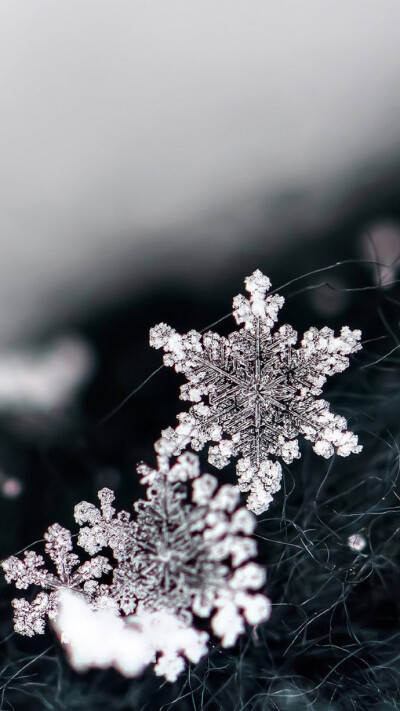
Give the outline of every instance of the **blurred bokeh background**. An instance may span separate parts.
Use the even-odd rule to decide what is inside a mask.
[[[397,361],[390,371],[361,369],[398,346],[399,289],[395,284],[400,254],[400,5],[398,0],[218,0],[151,2],[143,0],[14,0],[0,5],[0,558],[40,539],[46,527],[55,521],[73,527],[73,505],[83,498],[94,501],[98,487],[115,487],[120,506],[130,507],[138,492],[135,463],[152,457],[152,444],[180,410],[177,376],[167,368],[146,381],[161,364],[161,355],[148,347],[148,328],[163,319],[179,330],[202,329],[230,312],[232,296],[243,290],[243,278],[259,267],[287,299],[281,316],[301,332],[311,325],[362,328],[366,347],[342,381],[326,390],[352,424],[365,444],[367,429],[377,437],[398,419],[398,394]],[[68,683],[61,704],[49,690],[43,709],[103,709],[102,700],[68,702]],[[32,643],[13,639],[3,653],[22,669],[21,654],[30,652]],[[10,589],[2,590],[2,639],[11,631]],[[17,689],[14,708],[39,709]],[[371,452],[366,448],[357,476],[365,476]],[[323,478],[322,465],[312,460],[315,476]],[[228,318],[217,329],[229,333],[233,324]],[[93,679],[82,682],[86,695]]]
[[[398,0],[306,0],[302,2],[253,0],[143,2],[138,0],[14,1],[0,6],[0,344],[22,340],[47,326],[96,311],[124,297],[133,298],[163,282],[182,282],[194,289],[208,290],[258,265],[269,272],[274,264],[291,262],[293,275],[300,271],[299,254],[323,265],[329,259],[324,250],[330,239],[336,242],[334,257],[359,256],[359,234],[372,219],[397,217],[397,198],[400,175],[400,54],[397,46],[400,11]]]
[[[136,495],[135,463],[152,455],[152,445],[163,427],[172,424],[180,407],[174,373],[162,371],[131,395],[161,363],[161,356],[148,347],[148,328],[163,319],[180,330],[201,329],[230,312],[232,297],[243,289],[243,277],[260,267],[288,299],[282,316],[300,331],[314,325],[363,327],[365,339],[388,337],[387,309],[400,253],[400,53],[398,48],[399,2],[388,0],[278,2],[225,0],[151,2],[91,0],[16,2],[0,4],[0,481],[5,519],[13,519],[3,543],[4,554],[41,536],[44,527],[58,517],[71,519],[73,504],[84,495],[92,498],[102,484],[119,487],[129,501]],[[379,308],[378,292],[383,296],[386,317],[370,319]],[[227,333],[232,327],[228,320],[218,327]]]

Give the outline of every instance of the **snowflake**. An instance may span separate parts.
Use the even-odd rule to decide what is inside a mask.
[[[57,576],[44,568],[44,558],[32,551],[26,552],[22,560],[13,555],[1,563],[7,583],[15,582],[17,589],[27,589],[31,584],[40,587],[44,590],[52,590],[49,594],[41,591],[32,602],[22,598],[13,600],[14,616],[14,630],[20,634],[30,636],[44,633],[46,616],[52,619],[57,615],[60,592],[66,589],[80,591],[89,599],[93,608],[110,605],[107,586],[101,585],[96,581],[104,574],[111,570],[111,566],[105,556],[98,556],[81,564],[77,555],[72,552],[71,532],[57,524],[53,524],[44,535],[46,552],[56,568]]]
[[[362,451],[354,434],[346,430],[346,419],[330,412],[328,402],[318,398],[327,377],[346,369],[349,364],[348,356],[360,349],[361,331],[343,327],[338,337],[327,327],[320,329],[312,328],[305,333],[299,347],[295,348],[297,334],[289,324],[271,332],[285,299],[278,295],[266,295],[271,285],[271,281],[258,270],[244,281],[250,297],[236,296],[233,301],[233,317],[242,328],[224,337],[210,331],[202,335],[193,329],[183,336],[163,322],[150,330],[150,344],[165,351],[164,364],[185,375],[187,383],[182,386],[180,398],[194,403],[188,411],[178,415],[179,424],[175,431],[171,427],[162,434],[173,443],[174,454],[178,454],[189,441],[194,450],[199,450],[209,441],[217,442],[209,450],[208,461],[218,468],[226,466],[232,456],[240,456],[237,465],[240,491],[250,491],[248,507],[257,514],[267,509],[274,493],[279,490],[282,471],[280,463],[270,459],[271,455],[289,463],[300,456],[297,437],[301,435],[314,443],[313,450],[327,459],[335,453],[344,456]]]
[[[43,557],[31,551],[25,552],[23,560],[13,556],[1,563],[7,580],[21,590],[33,585],[43,588],[32,602],[25,599],[13,599],[15,631],[30,636],[44,632],[46,615],[50,619],[66,648],[72,665],[78,669],[113,666],[127,676],[136,676],[149,664],[153,664],[155,672],[172,682],[184,668],[186,659],[195,663],[206,653],[209,634],[196,626],[196,617],[210,618],[212,630],[225,646],[232,646],[247,624],[257,624],[269,618],[271,601],[258,591],[265,584],[265,571],[252,560],[258,552],[252,536],[256,519],[247,509],[238,507],[239,493],[236,487],[225,485],[219,488],[215,477],[200,472],[198,456],[188,451],[175,458],[172,452],[176,445],[168,438],[156,443],[157,469],[142,464],[138,467],[142,483],[147,486],[147,498],[135,503],[133,520],[125,510],[117,513],[113,505],[114,493],[106,487],[99,492],[100,508],[84,501],[75,506],[75,518],[80,527],[78,543],[92,558],[83,564],[72,550],[71,532],[56,523],[44,534],[45,550],[55,567],[56,574],[45,569]],[[103,548],[111,548],[114,565],[104,556],[96,554]],[[102,575],[113,570],[112,581],[106,584],[98,582]]]
[[[161,613],[174,616],[187,626],[193,623],[193,615],[212,618],[210,626],[225,646],[231,646],[244,629],[244,621],[255,624],[268,618],[270,610],[269,601],[264,595],[254,593],[265,583],[265,572],[259,565],[248,561],[257,554],[256,542],[251,537],[255,524],[254,516],[244,508],[238,508],[239,493],[234,486],[226,485],[217,490],[217,479],[209,474],[200,475],[198,457],[192,453],[183,453],[174,464],[170,465],[169,441],[156,444],[158,455],[158,469],[153,469],[144,464],[138,467],[143,483],[147,485],[147,499],[135,503],[136,516],[134,522],[129,522],[130,532],[126,537],[126,518],[122,527],[117,516],[115,529],[109,511],[105,514],[84,502],[77,507],[78,517],[82,521],[82,511],[91,511],[84,518],[90,525],[77,542],[92,553],[95,539],[99,545],[109,545],[120,562],[114,570],[110,593],[126,616],[135,613],[140,619],[143,615]]]

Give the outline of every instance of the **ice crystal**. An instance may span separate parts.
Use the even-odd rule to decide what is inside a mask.
[[[364,536],[360,533],[356,533],[349,536],[347,542],[350,549],[356,552],[362,552],[366,546],[367,542]]]
[[[327,377],[347,369],[350,355],[360,349],[361,332],[345,326],[337,337],[330,328],[309,328],[296,349],[297,334],[289,324],[272,331],[285,298],[278,295],[267,295],[272,282],[258,270],[244,280],[249,296],[237,295],[233,301],[233,315],[237,323],[244,326],[226,337],[210,331],[203,334],[193,330],[182,336],[166,323],[161,323],[150,330],[150,344],[165,351],[164,364],[185,375],[187,382],[181,388],[180,398],[193,403],[188,411],[178,415],[179,425],[164,432],[164,437],[170,440],[177,455],[189,441],[193,449],[199,450],[208,442],[217,442],[209,450],[208,460],[219,469],[228,464],[232,456],[240,456],[237,465],[240,491],[250,491],[248,507],[257,514],[267,509],[274,493],[279,490],[282,471],[280,463],[269,458],[276,457],[288,463],[299,457],[298,436],[302,435],[313,443],[314,452],[328,459],[336,452],[340,457],[361,451],[354,434],[346,430],[347,423],[344,417],[331,413],[327,401],[318,398]]]
[[[23,560],[13,555],[1,563],[7,583],[14,582],[17,589],[27,589],[31,584],[52,592],[40,592],[32,602],[22,598],[13,600],[15,631],[23,635],[31,636],[44,633],[45,625],[45,617],[54,618],[57,613],[60,592],[66,589],[80,591],[89,599],[93,608],[106,605],[108,600],[108,587],[98,584],[98,579],[112,568],[105,556],[97,556],[81,564],[77,555],[72,552],[71,532],[57,524],[51,525],[44,535],[45,542],[45,551],[55,566],[56,574],[46,571],[44,558],[32,551],[25,552]]]
[[[115,498],[114,492],[106,487],[98,492],[98,497],[100,501],[100,511],[91,503],[84,501],[75,506],[74,513],[75,521],[81,526],[77,544],[92,556],[108,545],[112,549],[114,558],[118,561],[124,560],[129,555],[131,547],[131,541],[135,533],[136,528],[130,520],[130,514],[122,510],[115,515],[116,511],[112,504]],[[82,527],[85,522],[90,525]]]
[[[216,478],[209,474],[201,474],[197,455],[186,452],[171,460],[171,440],[167,439],[156,443],[157,469],[142,464],[137,468],[147,489],[147,497],[135,503],[133,519],[125,510],[117,513],[113,505],[114,493],[106,487],[99,492],[100,508],[84,501],[75,506],[75,518],[80,527],[78,543],[92,559],[82,564],[72,549],[71,533],[56,523],[45,533],[45,550],[54,565],[56,574],[46,570],[43,557],[30,550],[22,560],[13,555],[2,563],[6,580],[22,590],[34,585],[43,589],[31,603],[25,599],[13,599],[15,631],[30,636],[44,632],[46,616],[50,618],[62,640],[67,645],[71,663],[78,669],[113,666],[128,676],[135,676],[150,663],[155,664],[155,672],[173,681],[184,667],[184,659],[195,662],[205,653],[208,634],[196,626],[196,617],[210,618],[212,630],[225,647],[233,645],[247,623],[256,624],[267,619],[270,613],[270,601],[259,591],[265,581],[265,571],[252,560],[258,552],[252,535],[256,519],[247,509],[238,507],[240,493],[231,485],[218,486]],[[113,564],[98,552],[104,548],[112,549]],[[100,576],[113,570],[112,581],[99,583]]]
[[[255,524],[254,516],[244,508],[238,508],[239,493],[234,486],[226,485],[219,488],[215,477],[209,474],[201,475],[197,456],[192,453],[183,453],[172,466],[169,461],[168,442],[158,444],[158,469],[153,469],[144,464],[139,466],[142,482],[147,484],[147,498],[135,503],[136,518],[130,525],[130,534],[126,536],[126,520],[121,528],[118,517],[114,528],[108,512],[106,522],[104,513],[94,508],[85,517],[90,527],[77,541],[89,552],[99,549],[92,544],[94,540],[111,547],[120,564],[114,569],[111,593],[125,615],[134,613],[139,616],[163,612],[175,616],[188,626],[193,622],[193,616],[212,617],[211,626],[215,634],[222,639],[222,645],[231,646],[244,628],[244,620],[254,625],[269,616],[269,601],[264,595],[255,593],[266,582],[263,568],[250,561],[257,553],[255,541],[251,537]],[[82,510],[88,511],[88,504],[84,502],[77,507],[79,520],[82,521]]]
[[[59,614],[53,623],[57,633],[66,644],[66,649],[70,663],[77,671],[84,671],[90,668],[104,668],[113,667],[122,674],[128,677],[138,676],[149,664],[155,664],[154,670],[157,675],[165,677],[169,681],[174,681],[185,667],[184,658],[196,663],[207,653],[208,634],[186,625],[175,616],[163,613],[145,614],[141,616],[133,615],[124,618],[116,616],[109,609],[93,611],[84,599],[68,592],[62,595]]]

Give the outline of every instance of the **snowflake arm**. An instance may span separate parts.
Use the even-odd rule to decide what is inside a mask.
[[[76,521],[81,527],[85,523],[89,524],[80,529],[78,540],[78,545],[92,556],[105,547],[110,547],[116,560],[120,561],[129,555],[131,539],[136,527],[130,520],[130,515],[124,511],[119,512],[114,516],[116,511],[112,504],[115,498],[114,492],[106,487],[98,492],[98,497],[100,501],[100,510],[88,502],[84,501],[75,506],[74,515]]]
[[[349,356],[360,349],[361,332],[345,326],[337,337],[329,327],[308,329],[297,348],[297,334],[289,324],[273,330],[284,300],[280,295],[267,295],[271,281],[258,270],[244,281],[250,298],[238,294],[233,301],[233,315],[240,329],[224,337],[212,332],[202,334],[192,330],[182,336],[164,322],[150,330],[150,345],[164,350],[164,364],[185,375],[187,381],[181,388],[180,398],[192,403],[189,410],[178,415],[179,426],[164,431],[163,435],[176,456],[189,443],[194,450],[200,450],[209,442],[214,442],[208,453],[209,462],[218,468],[226,466],[233,457],[239,457],[237,468],[240,490],[249,492],[248,507],[257,514],[267,509],[280,485],[282,470],[279,462],[271,461],[271,457],[290,463],[300,456],[298,442],[299,434],[313,442],[315,453],[327,458],[335,454],[344,456],[361,451],[356,435],[346,430],[346,419],[330,412],[328,402],[318,398],[328,377],[347,368],[349,364]]]
[[[253,274],[245,279],[245,287],[250,295],[249,300],[241,294],[234,297],[233,304],[233,315],[238,325],[242,323],[247,330],[256,331],[260,326],[267,334],[278,319],[278,313],[284,302],[284,297],[279,295],[265,296],[271,287],[271,282],[269,278],[263,274],[260,270],[256,270]]]

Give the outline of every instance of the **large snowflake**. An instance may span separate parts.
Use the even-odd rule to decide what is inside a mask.
[[[203,334],[193,330],[182,336],[166,323],[161,323],[150,330],[150,344],[165,351],[164,364],[185,375],[188,382],[182,386],[180,398],[193,403],[189,411],[178,415],[179,425],[175,430],[170,428],[162,434],[174,444],[174,453],[178,454],[189,441],[194,450],[199,450],[208,442],[217,442],[209,450],[208,460],[219,469],[228,464],[232,456],[240,455],[237,465],[240,491],[250,491],[247,506],[257,514],[267,509],[273,494],[279,489],[282,472],[281,465],[269,457],[277,457],[288,463],[299,457],[298,436],[302,435],[314,443],[313,450],[327,459],[335,453],[344,456],[362,451],[354,434],[346,430],[346,419],[329,411],[329,403],[318,397],[328,376],[342,371],[350,365],[348,356],[360,349],[361,331],[342,327],[339,337],[329,328],[310,328],[304,335],[299,347],[295,347],[298,335],[289,324],[272,331],[285,298],[278,295],[267,295],[272,282],[258,270],[245,279],[245,286],[250,295],[249,299],[240,294],[233,299],[233,317],[244,327],[224,337],[210,331]]]
[[[78,543],[91,553],[106,545],[111,547],[119,562],[113,573],[111,593],[125,615],[134,614],[140,619],[143,615],[163,613],[175,616],[187,625],[193,624],[193,615],[212,618],[211,626],[215,635],[221,638],[223,645],[231,646],[244,628],[245,621],[255,624],[269,617],[269,601],[264,595],[255,592],[265,583],[265,571],[251,560],[257,553],[256,543],[251,536],[256,522],[254,516],[244,508],[238,508],[239,494],[235,487],[227,484],[219,488],[216,478],[209,474],[200,475],[199,460],[193,453],[183,453],[174,464],[170,463],[168,443],[162,440],[156,445],[158,452],[158,469],[153,469],[142,463],[139,468],[143,483],[147,485],[147,499],[138,501],[134,506],[136,517],[130,524],[130,536],[126,535],[127,520],[116,519],[117,529],[113,525],[110,509],[104,506],[104,494],[110,501],[109,490],[101,491],[102,511],[84,502],[76,508],[75,515],[79,523],[88,522],[88,526],[82,529]]]
[[[172,451],[176,446],[169,440],[161,439],[156,445],[158,467],[153,469],[144,464],[139,465],[142,482],[147,487],[146,498],[135,503],[133,519],[126,511],[117,512],[113,506],[114,493],[106,487],[99,492],[100,509],[84,500],[75,507],[75,518],[80,528],[77,542],[91,558],[82,564],[72,549],[71,532],[56,523],[45,532],[45,550],[54,565],[55,572],[46,570],[44,558],[32,551],[25,553],[23,560],[13,555],[1,563],[7,581],[22,590],[34,585],[43,589],[31,603],[24,598],[13,600],[15,631],[30,636],[44,632],[46,616],[50,618],[67,649],[72,663],[78,669],[113,666],[128,676],[136,676],[147,664],[154,663],[156,673],[172,681],[183,670],[185,658],[196,663],[205,652],[208,634],[196,625],[196,617],[210,618],[212,630],[225,646],[232,646],[247,624],[256,624],[269,618],[271,602],[259,591],[265,583],[265,571],[252,560],[258,552],[252,534],[257,520],[248,510],[240,506],[237,488],[227,484],[219,488],[215,477],[200,473],[199,460],[195,454],[186,452],[175,458]],[[103,548],[111,549],[113,556],[96,555]],[[99,578],[112,571],[112,580],[100,583]]]

